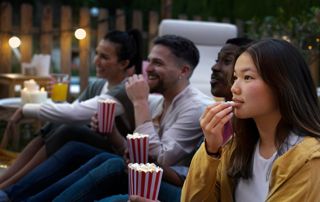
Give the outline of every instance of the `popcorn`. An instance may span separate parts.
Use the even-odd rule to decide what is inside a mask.
[[[225,103],[234,104],[236,103],[233,101],[228,101]]]
[[[115,111],[116,103],[115,101],[110,99],[105,99],[107,100],[98,100],[98,122],[99,120],[98,131],[101,133],[111,133],[113,128],[114,121],[115,115]]]
[[[129,183],[129,195],[138,195],[148,199],[155,200],[157,200],[161,182],[162,175],[163,173],[163,169],[159,167],[152,163],[143,164],[133,163],[135,164],[130,163],[128,166],[129,173],[128,177]]]
[[[147,163],[148,161],[149,140],[149,135],[145,134],[134,133],[132,134],[128,134],[127,137],[127,141],[129,152],[130,162],[135,163]]]

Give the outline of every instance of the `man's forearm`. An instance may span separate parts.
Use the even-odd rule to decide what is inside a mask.
[[[149,105],[147,100],[143,101],[138,101],[134,103],[133,102],[134,107],[135,121],[136,127],[145,123],[152,120],[151,119],[149,108]]]

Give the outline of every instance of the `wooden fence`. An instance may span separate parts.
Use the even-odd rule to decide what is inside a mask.
[[[92,62],[90,53],[94,50],[98,41],[107,33],[109,29],[126,30],[127,19],[132,20],[131,27],[139,30],[143,33],[144,39],[147,43],[157,36],[158,26],[160,21],[159,12],[151,11],[146,15],[140,11],[133,11],[132,16],[127,18],[124,10],[118,9],[112,22],[109,17],[109,11],[106,9],[99,9],[99,13],[95,21],[96,26],[93,26],[92,19],[89,8],[80,8],[79,15],[76,19],[79,19],[77,23],[73,23],[73,9],[69,6],[62,6],[60,9],[60,21],[58,27],[54,27],[53,18],[53,13],[56,13],[50,5],[45,6],[41,11],[41,22],[38,27],[34,26],[34,8],[28,4],[22,4],[20,11],[13,11],[12,5],[7,2],[1,2],[0,7],[0,73],[7,73],[12,72],[12,63],[14,59],[13,51],[9,46],[8,41],[11,36],[15,35],[19,36],[21,40],[21,44],[20,48],[21,58],[20,62],[30,62],[32,58],[33,54],[52,54],[53,48],[58,47],[60,54],[60,72],[71,74],[72,58],[72,50],[78,52],[80,61],[79,64],[80,90],[84,89],[88,85],[89,69],[90,63]],[[73,35],[76,27],[85,29],[87,34],[85,39],[81,40],[75,40]],[[13,20],[13,15],[20,15],[20,25],[14,25]],[[143,30],[143,18],[147,18],[148,26],[147,30]]]

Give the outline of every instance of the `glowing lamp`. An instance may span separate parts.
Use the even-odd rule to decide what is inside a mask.
[[[86,31],[84,29],[80,28],[76,30],[74,36],[75,34],[75,37],[79,40],[81,40],[85,38],[86,36]]]
[[[12,36],[9,40],[8,42],[11,48],[17,48],[21,45],[21,41],[18,37],[14,36]]]

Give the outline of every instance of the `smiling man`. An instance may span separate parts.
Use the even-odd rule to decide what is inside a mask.
[[[135,75],[129,78],[126,84],[127,93],[134,106],[136,127],[135,132],[149,134],[150,142],[149,151],[150,157],[157,161],[158,163],[169,166],[176,165],[188,165],[188,157],[193,151],[202,136],[202,131],[199,124],[199,119],[204,109],[208,104],[213,103],[213,100],[189,85],[189,79],[199,61],[199,52],[193,43],[189,40],[178,36],[170,35],[166,35],[155,39],[153,47],[148,57],[149,63],[146,70],[148,76],[146,81],[142,75]],[[149,92],[161,94],[162,98],[151,104],[148,103],[148,98]]]

